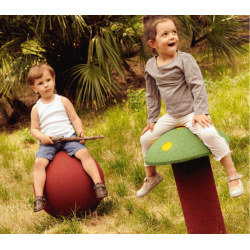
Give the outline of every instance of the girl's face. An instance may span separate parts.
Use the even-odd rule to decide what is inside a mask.
[[[156,36],[155,41],[151,40],[149,41],[149,45],[157,50],[158,53],[161,54],[172,56],[174,56],[176,52],[178,45],[179,39],[178,37],[176,28],[174,23],[170,20],[166,20],[166,21],[161,22],[156,25]]]

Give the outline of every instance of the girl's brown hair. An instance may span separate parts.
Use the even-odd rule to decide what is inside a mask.
[[[42,65],[37,65],[32,67],[29,71],[27,78],[27,82],[29,86],[33,86],[34,84],[35,79],[38,79],[42,77],[43,75],[44,70],[47,69],[50,73],[53,78],[55,77],[55,72],[54,70],[50,65],[46,64],[40,64]]]
[[[170,20],[175,24],[174,20],[168,15],[144,15],[143,18],[144,29],[143,36],[144,43],[150,48],[152,48],[148,46],[148,41],[151,40],[155,41],[156,33],[156,25],[161,22],[168,20]],[[155,49],[153,49],[153,53],[155,53]]]

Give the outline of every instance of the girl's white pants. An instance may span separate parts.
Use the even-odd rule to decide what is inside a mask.
[[[144,167],[150,166],[145,163],[145,159],[147,152],[150,147],[155,141],[159,137],[166,132],[176,127],[183,126],[187,127],[192,133],[198,136],[211,151],[215,160],[219,161],[223,158],[228,156],[233,152],[230,149],[228,144],[224,138],[220,136],[214,126],[209,124],[210,127],[203,128],[199,123],[195,123],[194,127],[192,127],[192,120],[194,116],[194,112],[187,115],[179,117],[173,117],[168,114],[166,114],[159,118],[159,119],[155,125],[152,132],[149,130],[141,136],[140,140],[141,142],[144,161]]]

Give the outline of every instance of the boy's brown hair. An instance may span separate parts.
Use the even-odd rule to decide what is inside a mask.
[[[43,75],[44,70],[47,69],[50,73],[53,78],[55,77],[55,72],[54,70],[50,65],[46,64],[40,64],[42,65],[37,65],[32,67],[29,71],[27,78],[27,82],[29,86],[33,86],[34,84],[35,79],[38,79],[42,77]]]

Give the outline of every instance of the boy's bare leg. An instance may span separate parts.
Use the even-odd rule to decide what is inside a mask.
[[[231,156],[227,156],[229,157],[223,158],[222,157],[221,162],[224,166],[226,170],[228,176],[231,177],[236,175],[237,173],[237,171],[232,160]],[[238,180],[234,180],[230,181],[230,187],[237,186],[239,184]]]
[[[43,196],[44,187],[46,179],[46,172],[45,170],[49,163],[49,159],[43,158],[37,158],[35,161],[34,178],[34,185],[36,196]]]
[[[80,160],[82,164],[84,169],[87,173],[92,179],[95,184],[101,182],[102,182],[98,169],[95,162],[91,156],[86,148],[82,148],[84,149],[81,149],[74,154],[76,158]]]
[[[145,166],[146,172],[146,178],[148,178],[154,176],[156,173],[156,166],[147,166],[146,168]],[[143,188],[146,184],[144,181]]]

